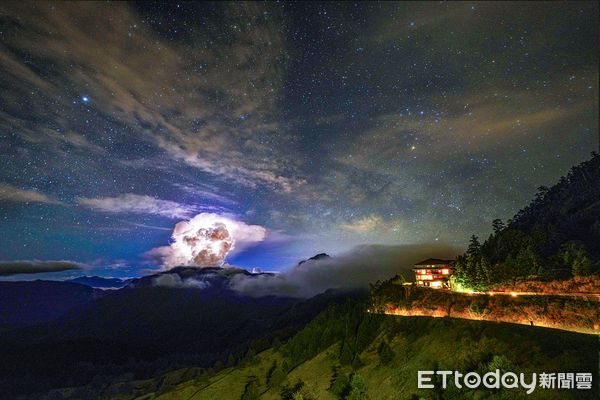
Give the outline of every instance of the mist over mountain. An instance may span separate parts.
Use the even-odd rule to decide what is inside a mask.
[[[251,273],[242,268],[234,267],[191,267],[179,266],[160,273],[149,275],[140,278],[132,279],[126,287],[130,289],[144,287],[194,288],[203,289],[213,289],[228,290],[232,279],[237,276],[243,276],[250,279],[263,275],[273,275],[269,273]]]
[[[106,289],[114,289],[124,287],[133,279],[109,278],[102,277],[96,276],[83,276],[67,280],[65,282],[77,283],[81,284],[95,288]]]
[[[252,343],[265,343],[252,346],[268,346],[275,337],[283,340],[301,328],[330,304],[343,301],[349,297],[365,297],[367,291],[329,290],[305,300],[282,295],[249,296],[234,289],[231,284],[234,279],[257,280],[271,275],[266,273],[252,274],[240,268],[208,268],[178,267],[167,271],[135,279],[121,289],[103,291],[79,284],[66,282],[4,282],[0,288],[0,303],[6,326],[0,338],[0,352],[4,360],[0,365],[0,388],[6,393],[33,395],[53,388],[86,384],[94,379],[110,380],[123,373],[132,373],[138,378],[154,376],[169,370],[192,365],[209,367],[219,360],[240,359]],[[32,309],[48,300],[48,292],[63,296],[71,308],[61,307],[59,301],[52,301],[52,308],[63,312],[48,313],[44,307],[26,319],[30,326],[23,326],[16,316],[32,314]],[[80,292],[88,295],[76,301]],[[30,298],[25,304],[17,301]],[[47,318],[40,318],[46,312]]]
[[[407,279],[412,279],[412,268],[414,263],[429,257],[452,258],[459,253],[459,249],[444,245],[363,245],[337,257],[331,257],[324,253],[317,255],[275,275],[262,274],[249,277],[244,274],[237,274],[231,277],[231,287],[238,292],[251,296],[263,296],[267,295],[286,296],[297,298],[307,298],[330,288],[339,289],[367,289],[369,283],[388,278],[397,274],[401,274]]]

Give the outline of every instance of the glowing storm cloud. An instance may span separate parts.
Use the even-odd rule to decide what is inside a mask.
[[[200,213],[188,221],[181,221],[175,225],[172,235],[173,242],[168,246],[159,247],[152,250],[148,253],[151,257],[159,259],[163,268],[168,269],[177,266],[185,266],[208,267],[220,266],[224,263],[226,256],[235,250],[239,251],[251,243],[264,240],[266,233],[266,229],[257,225],[248,225],[243,222],[234,220],[214,213]]]

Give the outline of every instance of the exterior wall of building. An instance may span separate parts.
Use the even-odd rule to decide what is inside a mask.
[[[418,265],[413,268],[417,285],[429,287],[449,287],[449,279],[453,271],[450,265],[446,264],[439,264],[437,265]]]

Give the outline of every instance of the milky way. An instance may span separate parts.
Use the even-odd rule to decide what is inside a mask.
[[[174,224],[204,213],[219,215],[266,231],[265,239],[227,258],[227,262],[249,268],[278,269],[320,252],[340,253],[360,244],[442,244],[462,248],[472,233],[488,236],[493,218],[509,218],[532,198],[539,185],[551,185],[598,148],[598,8],[597,2],[539,3],[494,2],[474,3],[181,3],[155,4],[45,3],[0,3],[0,261],[61,260],[104,274],[129,276],[159,266],[146,256],[150,250],[172,245]]]

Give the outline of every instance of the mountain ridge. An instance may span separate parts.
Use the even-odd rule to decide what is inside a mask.
[[[261,350],[276,340],[284,340],[302,327],[329,305],[351,297],[364,297],[368,293],[360,291],[328,290],[312,298],[301,300],[295,298],[271,296],[253,297],[238,293],[229,286],[230,279],[241,274],[248,279],[255,279],[260,276],[241,269],[177,267],[173,269],[135,279],[124,288],[104,291],[73,283],[51,283],[57,285],[69,285],[101,293],[102,297],[74,308],[51,321],[5,331],[0,337],[0,354],[4,354],[0,367],[0,386],[6,394],[33,396],[33,392],[44,392],[52,388],[63,386],[77,386],[95,379],[112,379],[124,373],[133,373],[137,377],[151,377],[169,370],[194,365],[207,367],[219,360],[236,360],[244,356],[250,346]],[[16,375],[21,377],[17,380],[11,378]],[[47,365],[55,366],[48,370]]]
[[[109,278],[97,276],[82,276],[66,280],[63,282],[68,282],[81,284],[95,288],[104,289],[117,289],[125,286],[134,278],[129,278],[125,279],[112,277]]]

